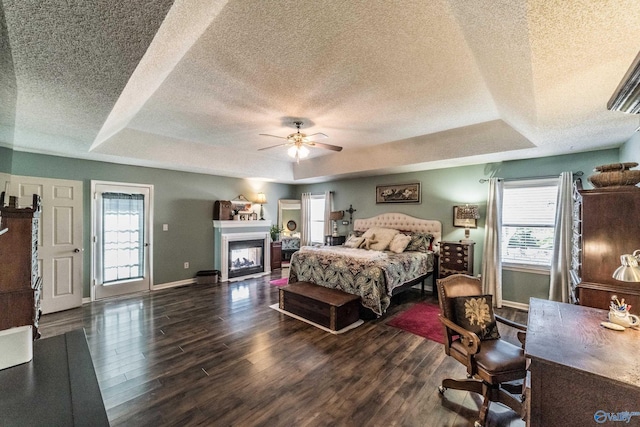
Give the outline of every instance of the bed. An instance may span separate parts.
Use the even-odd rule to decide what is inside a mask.
[[[401,234],[412,237],[430,235],[429,247],[422,245],[419,250],[407,250],[397,253],[387,250],[374,250],[341,246],[303,246],[292,255],[289,274],[289,284],[301,281],[309,282],[360,296],[362,305],[370,310],[378,316],[382,315],[390,305],[392,296],[421,282],[424,290],[424,280],[432,274],[437,264],[435,259],[441,238],[441,222],[434,220],[425,220],[398,213],[389,213],[366,219],[355,219],[354,224],[354,232],[372,235],[370,231],[397,230],[396,234]]]

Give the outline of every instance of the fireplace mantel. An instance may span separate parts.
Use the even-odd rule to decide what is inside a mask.
[[[214,229],[228,229],[249,228],[253,229],[258,228],[265,228],[269,229],[272,224],[270,220],[253,220],[249,221],[219,220],[213,220],[213,225]]]

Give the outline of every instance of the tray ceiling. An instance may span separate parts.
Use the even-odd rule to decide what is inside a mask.
[[[243,1],[149,0],[41,1],[0,0],[0,145],[24,151],[238,177],[260,177],[281,182],[314,182],[338,177],[359,176],[559,154],[620,146],[638,128],[638,116],[608,111],[605,105],[638,51],[637,30],[640,26],[640,11],[636,0],[568,1],[423,0],[381,1]],[[302,120],[304,133],[322,132],[330,136],[324,142],[345,147],[340,153],[312,148],[311,157],[298,163],[286,156],[286,148],[257,151],[278,141],[257,134],[288,135],[294,131],[293,120]]]

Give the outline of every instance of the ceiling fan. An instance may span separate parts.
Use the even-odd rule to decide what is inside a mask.
[[[297,131],[285,137],[267,134],[260,134],[258,135],[272,137],[286,140],[288,142],[272,146],[259,149],[260,151],[283,146],[289,146],[288,155],[296,160],[298,163],[300,159],[308,156],[310,152],[307,147],[315,147],[322,148],[338,152],[342,150],[342,147],[334,145],[314,141],[311,139],[324,138],[329,138],[325,133],[316,133],[309,135],[300,132],[300,129],[303,124],[303,121],[295,121],[292,123],[296,126]]]

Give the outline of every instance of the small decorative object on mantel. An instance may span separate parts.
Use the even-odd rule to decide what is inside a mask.
[[[617,163],[598,166],[593,169],[598,173],[588,177],[589,182],[596,188],[607,188],[611,189],[623,187],[634,186],[640,182],[640,170],[631,170],[631,168],[638,166],[638,162],[628,162],[624,163]]]

